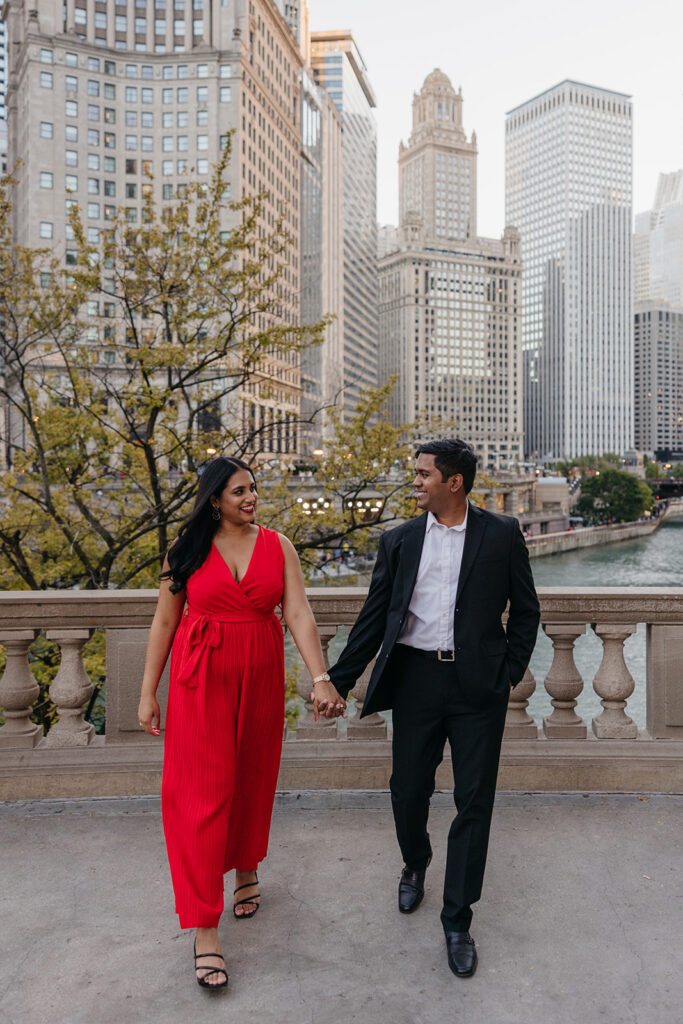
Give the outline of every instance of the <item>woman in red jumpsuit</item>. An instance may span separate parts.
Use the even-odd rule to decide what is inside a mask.
[[[198,982],[209,989],[226,987],[228,978],[216,931],[223,908],[223,874],[236,869],[234,916],[240,919],[254,916],[261,901],[255,869],[265,857],[281,752],[284,717],[284,665],[282,628],[275,611],[278,604],[312,678],[316,712],[332,718],[345,712],[345,705],[327,676],[315,621],[307,601],[299,560],[291,543],[283,536],[255,523],[256,485],[251,469],[239,459],[219,458],[208,463],[200,479],[195,505],[165,560],[156,613],[151,627],[139,711],[140,726],[153,735],[160,735],[160,712],[155,693],[171,648],[171,677],[166,721],[162,800],[162,817],[180,927],[195,928],[195,969]]]

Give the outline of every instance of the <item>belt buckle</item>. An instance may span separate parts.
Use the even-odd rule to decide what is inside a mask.
[[[455,650],[437,650],[437,657],[438,661],[443,662],[455,662]]]

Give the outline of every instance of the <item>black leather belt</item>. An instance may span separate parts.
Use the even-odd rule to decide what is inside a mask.
[[[455,662],[455,650],[437,650],[429,651],[416,648],[406,644],[400,644],[396,646],[400,646],[406,648],[414,653],[429,659],[444,662]]]

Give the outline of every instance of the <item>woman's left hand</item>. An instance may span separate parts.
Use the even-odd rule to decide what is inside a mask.
[[[317,722],[319,714],[328,719],[339,717],[346,717],[346,703],[332,683],[322,680],[314,685],[310,697],[314,706],[314,717]]]

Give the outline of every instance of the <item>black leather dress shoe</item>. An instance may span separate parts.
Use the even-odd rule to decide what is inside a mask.
[[[424,889],[425,871],[412,871],[404,866],[399,884],[398,895],[398,907],[400,912],[406,914],[411,913],[419,906],[424,896]]]
[[[398,903],[399,911],[405,914],[412,913],[420,904],[424,897],[424,885],[426,869],[431,861],[431,855],[425,869],[414,871],[405,866],[402,872],[398,892]]]
[[[448,956],[448,964],[452,972],[458,977],[471,977],[475,972],[478,961],[475,943],[468,932],[445,932]]]

